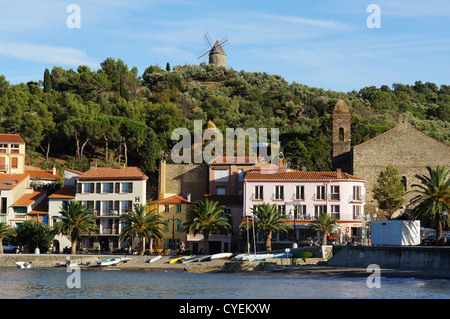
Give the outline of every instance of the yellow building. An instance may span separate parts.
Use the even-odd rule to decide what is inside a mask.
[[[153,248],[156,249],[178,249],[181,242],[186,243],[186,232],[183,231],[181,226],[184,221],[186,221],[187,211],[188,207],[192,202],[180,195],[174,195],[166,198],[162,198],[149,203],[148,205],[150,211],[155,210],[162,218],[164,222],[162,232],[163,238],[161,242],[154,243]]]

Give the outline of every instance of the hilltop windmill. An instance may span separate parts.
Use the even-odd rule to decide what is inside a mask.
[[[209,63],[225,67],[226,69],[226,55],[222,47],[228,43],[228,38],[226,37],[220,41],[217,40],[213,46],[212,44],[212,40],[208,33],[206,33],[203,37],[203,39],[209,48],[198,57],[197,59],[201,59],[203,57],[207,54],[209,54]]]

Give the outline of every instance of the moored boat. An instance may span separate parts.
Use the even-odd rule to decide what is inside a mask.
[[[17,267],[23,269],[27,269],[31,268],[31,262],[27,263],[29,262],[17,262],[15,263]]]

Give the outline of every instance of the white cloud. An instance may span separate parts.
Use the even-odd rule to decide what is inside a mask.
[[[0,54],[22,60],[44,63],[50,63],[55,65],[72,66],[86,65],[90,67],[99,67],[99,63],[90,59],[84,51],[79,50],[68,47],[62,47],[43,45],[39,45],[26,43],[0,42]]]

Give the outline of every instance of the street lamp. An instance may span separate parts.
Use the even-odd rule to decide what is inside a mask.
[[[175,237],[174,239],[175,226],[174,224],[175,220],[180,221],[182,220],[179,219],[174,217],[174,216],[171,218],[169,218],[169,221],[172,220],[172,241],[170,246],[172,247],[169,247],[173,250],[175,250]]]

